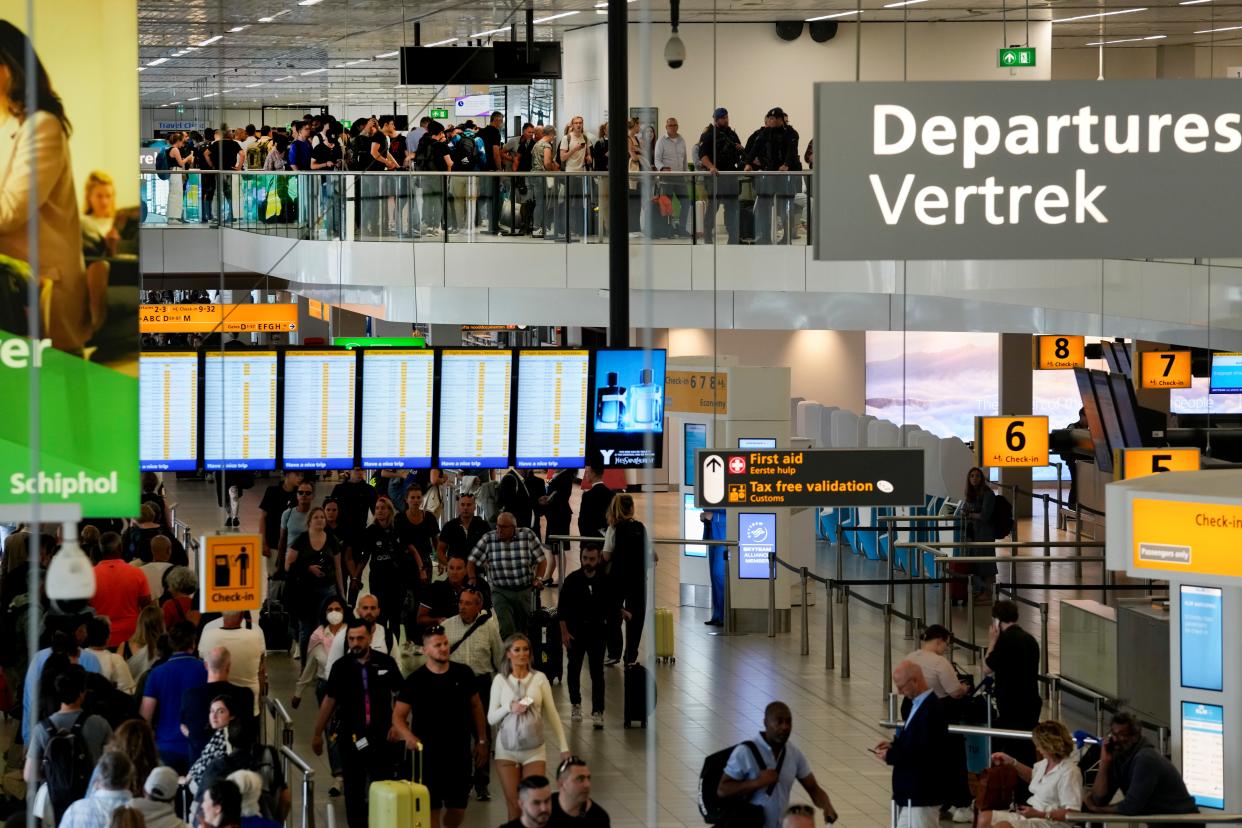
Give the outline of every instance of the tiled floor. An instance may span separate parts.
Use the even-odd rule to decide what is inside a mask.
[[[570,724],[567,692],[563,686],[553,688],[575,752],[591,760],[595,798],[610,812],[615,826],[702,826],[695,799],[700,765],[706,754],[755,735],[761,727],[763,706],[775,698],[788,702],[794,713],[793,739],[805,752],[819,782],[830,792],[844,827],[888,825],[889,770],[871,756],[870,749],[885,733],[877,724],[887,713],[881,690],[882,640],[881,613],[856,603],[851,608],[852,677],[847,680],[824,668],[824,594],[810,610],[810,656],[799,655],[798,611],[794,611],[794,632],[771,638],[758,634],[727,637],[708,635],[706,609],[677,608],[678,587],[675,567],[659,566],[656,605],[675,608],[677,663],[654,666],[659,695],[654,717],[647,731],[620,727],[621,672],[608,670],[606,730],[593,731],[589,722]],[[202,482],[168,480],[169,498],[178,502],[178,516],[200,533],[221,522],[211,490]],[[313,705],[295,711],[296,751],[316,768],[316,818],[323,821],[329,781],[327,765],[308,750],[314,715]],[[654,516],[657,536],[673,537],[680,527],[676,494],[639,496],[639,508]],[[503,801],[495,784],[492,802],[470,804],[465,823],[471,828],[498,825],[506,820]],[[287,699],[295,679],[294,666],[286,656],[274,656],[268,668],[274,694]],[[847,577],[883,578],[882,565],[850,555],[844,563]],[[257,507],[264,480],[242,499],[242,529],[257,527]],[[834,572],[834,548],[822,542],[817,550],[818,572]],[[1056,599],[1079,596],[1069,591],[1031,599],[1052,603],[1050,640],[1057,639]],[[894,661],[914,648],[894,625]],[[1073,583],[1074,566],[1053,566],[1053,582]],[[1024,580],[1043,582],[1043,566],[1020,567]],[[978,611],[979,640],[985,640],[987,609]],[[1098,564],[1087,564],[1086,578],[1099,582]],[[334,800],[339,824],[344,825],[340,800]],[[1039,535],[1043,521],[1024,527]],[[1049,653],[1055,671],[1058,657],[1054,644]],[[796,787],[793,800],[807,800],[806,794]],[[1038,634],[1037,620],[1032,618],[1026,627]],[[965,626],[964,614],[957,617],[958,630]],[[869,588],[871,597],[880,597],[880,588]],[[904,593],[898,591],[898,607],[903,605]]]

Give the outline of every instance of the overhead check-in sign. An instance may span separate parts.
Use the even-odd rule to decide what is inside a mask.
[[[139,305],[139,325],[141,333],[178,332],[184,333],[239,332],[289,332],[297,330],[297,304],[168,304],[168,305]]]
[[[1165,447],[1152,449],[1140,448],[1123,448],[1114,450],[1114,466],[1116,479],[1128,480],[1160,473],[1178,471],[1200,471],[1201,456],[1198,447]]]
[[[986,468],[1021,467],[1038,467],[1048,465],[1049,443],[1049,422],[1047,416],[1024,415],[1020,416],[976,416],[975,429],[975,456],[977,465]]]
[[[1139,381],[1142,389],[1159,389],[1188,388],[1192,387],[1192,364],[1191,353],[1188,349],[1181,351],[1139,351]]]
[[[697,504],[700,508],[738,507],[885,506],[921,505],[924,501],[923,482],[924,452],[919,449],[845,449],[734,451],[705,449],[697,451],[696,462],[700,483],[696,490]]]
[[[1009,259],[1235,256],[1242,253],[1236,218],[1242,211],[1242,188],[1220,185],[1242,175],[1242,98],[1229,80],[1160,80],[1156,81],[958,82],[816,83],[816,144],[832,148],[817,159],[814,184],[819,206],[815,242],[817,260],[1002,258]]]
[[[1036,370],[1062,370],[1085,367],[1085,337],[1080,335],[1045,335],[1033,337],[1034,366]]]

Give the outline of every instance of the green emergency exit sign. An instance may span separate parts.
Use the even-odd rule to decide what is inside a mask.
[[[449,116],[449,110],[446,108],[431,108],[429,112],[429,117],[436,119],[447,119]]]
[[[1029,48],[1003,48],[998,51],[998,65],[1002,67],[1016,68],[1023,67],[1034,67],[1036,63],[1036,50],[1033,46]]]

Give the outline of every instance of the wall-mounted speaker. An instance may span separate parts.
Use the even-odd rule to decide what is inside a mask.
[[[817,21],[809,23],[809,32],[812,39],[818,43],[823,43],[831,40],[837,35],[838,29],[838,21],[832,20],[827,21]]]
[[[775,24],[776,33],[782,40],[789,41],[795,40],[802,35],[804,21],[777,21]]]

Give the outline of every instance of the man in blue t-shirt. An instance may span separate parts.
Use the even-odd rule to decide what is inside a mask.
[[[784,813],[788,805],[793,783],[796,779],[823,813],[826,823],[833,823],[838,818],[826,791],[819,786],[803,753],[789,741],[792,725],[792,714],[785,702],[773,701],[765,708],[764,729],[758,738],[751,741],[756,750],[746,743],[739,744],[734,750],[725,767],[717,792],[720,798],[745,797],[750,804],[762,808],[764,815],[764,828],[779,828]]]
[[[203,663],[196,655],[195,629],[192,623],[184,621],[172,626],[167,633],[174,653],[168,661],[152,670],[147,679],[140,710],[142,717],[151,724],[155,732],[156,745],[162,762],[183,775],[189,770],[189,742],[180,729],[180,715],[183,697],[192,689],[207,683],[207,672]]]

